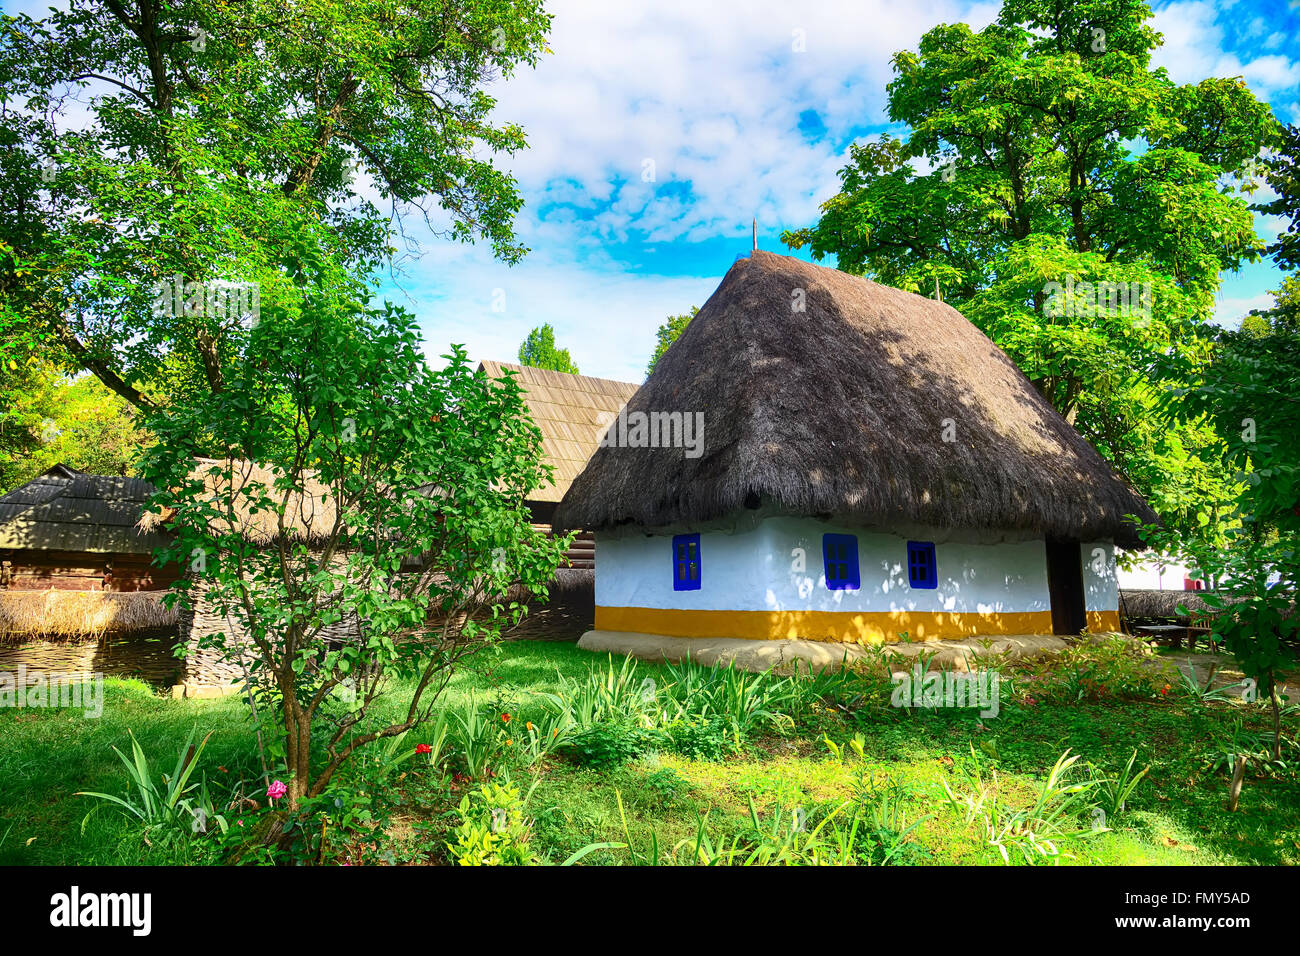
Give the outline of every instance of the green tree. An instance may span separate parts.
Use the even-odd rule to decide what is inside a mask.
[[[1272,153],[1262,163],[1265,180],[1278,196],[1273,201],[1256,206],[1261,213],[1284,218],[1288,223],[1267,251],[1282,269],[1293,272],[1300,271],[1300,127],[1293,124],[1284,128]]]
[[[1222,455],[1238,469],[1239,489],[1222,547],[1212,547],[1197,536],[1179,533],[1177,529],[1148,529],[1147,539],[1162,550],[1181,555],[1202,579],[1217,581],[1220,594],[1206,599],[1215,612],[1211,619],[1214,633],[1234,655],[1272,709],[1274,726],[1273,759],[1281,759],[1281,726],[1277,679],[1279,671],[1293,663],[1300,640],[1300,619],[1293,610],[1300,583],[1300,446],[1295,442],[1300,426],[1300,333],[1282,328],[1261,336],[1245,332],[1223,332],[1203,379],[1182,398],[1192,412],[1209,416],[1223,437]]]
[[[522,365],[574,374],[580,374],[567,349],[556,348],[554,329],[549,323],[532,329],[518,350],[518,360]]]
[[[1247,198],[1224,180],[1245,182],[1257,155],[1277,133],[1276,121],[1240,80],[1210,79],[1178,87],[1149,61],[1161,38],[1147,23],[1151,10],[1139,0],[1097,0],[1068,4],[1047,0],[1006,0],[997,21],[978,33],[965,24],[941,25],[924,34],[918,52],[898,52],[888,93],[890,120],[907,125],[906,136],[853,145],[838,194],[824,204],[817,225],[784,234],[789,245],[810,248],[815,258],[835,255],[840,268],[914,291],[940,295],[992,336],[1044,395],[1151,498],[1159,500],[1166,474],[1195,478],[1167,498],[1184,501],[1192,492],[1229,495],[1228,474],[1187,476],[1179,448],[1199,444],[1197,421],[1179,422],[1180,442],[1166,443],[1148,415],[1159,370],[1177,385],[1192,381],[1210,353],[1208,324],[1221,273],[1261,254]],[[1163,515],[1178,523],[1186,511]]]
[[[523,605],[500,597],[516,587],[542,596],[569,542],[534,531],[524,500],[550,477],[540,459],[541,434],[528,417],[519,385],[474,372],[460,347],[439,372],[427,366],[413,318],[392,306],[357,313],[309,294],[300,310],[273,309],[246,338],[245,351],[262,359],[231,364],[227,387],[204,401],[175,401],[152,416],[157,442],[145,459],[145,473],[161,490],[157,504],[175,513],[168,525],[176,534],[165,555],[196,570],[179,585],[184,602],[203,596],[249,636],[251,648],[218,634],[211,645],[248,668],[261,714],[272,716],[269,769],[285,768],[290,810],[323,793],[357,747],[402,733],[425,719],[456,663],[523,615]],[[410,680],[415,694],[401,715],[382,723],[367,722],[369,710],[390,677]],[[322,485],[328,497],[314,503],[310,535],[293,533],[305,494]],[[221,452],[208,474],[192,475],[195,452],[214,448]],[[326,642],[322,631],[341,620],[355,622],[355,636]],[[245,533],[249,513],[273,531],[271,544]],[[246,469],[247,461],[263,464],[274,478]]]
[[[33,357],[18,375],[12,370],[0,371],[0,493],[27,482],[59,462],[92,474],[124,475],[133,473],[135,461],[148,438],[137,425],[137,410],[88,373],[69,378],[51,364]]]
[[[682,333],[698,313],[698,307],[692,307],[688,313],[677,315],[670,315],[665,322],[656,331],[656,345],[647,367],[647,376],[652,374],[660,358]]]
[[[1275,301],[1271,308],[1263,310],[1254,310],[1243,318],[1241,330],[1256,336],[1266,335],[1274,331],[1300,332],[1300,275],[1285,276],[1279,288],[1271,291]]]
[[[1285,220],[1276,240],[1266,250],[1282,270],[1294,273],[1300,271],[1300,127],[1292,125],[1283,130],[1279,143],[1263,163],[1264,177],[1277,196],[1273,201],[1254,206],[1259,212]],[[1252,311],[1250,318],[1263,320],[1267,325],[1261,327],[1256,321],[1242,326],[1260,332],[1269,327],[1300,332],[1300,276],[1293,274],[1285,277],[1279,289],[1272,291],[1276,301],[1271,309]]]
[[[539,0],[415,0],[406,4],[322,2],[304,6],[261,0],[246,3],[76,0],[35,20],[21,14],[0,19],[0,139],[5,184],[0,189],[0,321],[43,337],[127,400],[142,407],[171,400],[178,391],[219,392],[239,355],[230,338],[252,312],[220,313],[189,293],[227,281],[253,284],[262,304],[293,308],[303,294],[287,277],[285,262],[309,262],[325,288],[350,287],[347,277],[366,274],[393,253],[390,215],[423,215],[440,234],[466,241],[485,238],[499,257],[511,263],[524,254],[511,225],[522,201],[512,177],[494,165],[494,156],[524,147],[524,132],[514,124],[493,122],[488,82],[538,60],[550,21]],[[392,209],[377,209],[362,193],[368,180]],[[184,297],[158,296],[161,282],[180,282]]]

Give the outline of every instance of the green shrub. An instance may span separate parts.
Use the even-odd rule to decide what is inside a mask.
[[[579,731],[604,723],[625,724],[650,728],[658,722],[660,715],[657,685],[653,678],[637,676],[637,661],[629,656],[616,668],[610,654],[604,668],[592,667],[583,680],[560,679],[560,690],[557,696],[570,723]]]
[[[492,714],[481,708],[477,697],[471,693],[469,702],[464,711],[453,711],[448,722],[448,737],[456,751],[467,775],[474,780],[485,778],[502,749],[502,723]]]
[[[596,769],[602,769],[620,765],[631,759],[662,748],[666,742],[664,734],[644,728],[610,723],[597,723],[573,735],[557,750],[578,764]]]
[[[524,812],[528,795],[521,796],[517,787],[510,783],[488,783],[477,792],[462,799],[457,810],[460,820],[448,849],[457,864],[463,866],[510,866],[529,865],[536,861],[530,846],[531,825]]]
[[[956,760],[955,765],[965,785],[954,790],[946,780],[941,781],[949,805],[963,815],[967,824],[975,824],[987,844],[996,848],[1005,863],[1010,863],[1010,853],[1014,850],[1026,863],[1057,862],[1065,844],[1105,829],[1080,822],[1098,808],[1096,790],[1099,780],[1077,780],[1075,772],[1078,755],[1070,756],[1068,750],[1061,755],[1036,793],[1032,805],[1023,808],[1007,798],[996,769],[985,769],[983,757],[972,746],[969,759]]]
[[[1059,656],[1038,658],[1026,663],[1014,679],[1015,692],[1021,700],[1036,701],[1045,699],[1063,702],[1094,701],[1112,699],[1147,699],[1162,695],[1168,683],[1160,671],[1150,665],[1150,650],[1140,643],[1118,637],[1110,637],[1072,644]]]
[[[150,763],[133,732],[129,732],[133,757],[129,759],[116,747],[112,748],[127,770],[131,786],[123,796],[87,791],[77,792],[77,796],[88,796],[114,806],[140,824],[147,836],[167,842],[189,839],[193,835],[206,833],[210,825],[224,832],[227,826],[226,819],[214,806],[205,779],[190,783],[211,734],[194,746],[196,731],[192,730],[181,750],[172,773],[160,775],[160,781],[155,780]],[[91,814],[93,810],[83,818],[82,830]]]
[[[681,720],[673,723],[668,729],[673,748],[677,753],[692,759],[716,761],[738,753],[742,748],[730,722],[724,718],[716,716],[712,718]]]

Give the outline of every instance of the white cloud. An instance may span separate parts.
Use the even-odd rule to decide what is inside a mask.
[[[518,179],[528,204],[518,223],[520,235],[535,251],[512,271],[492,262],[483,249],[428,251],[408,285],[434,354],[448,341],[466,341],[477,358],[511,358],[529,328],[548,320],[585,373],[639,380],[663,317],[702,303],[722,279],[716,264],[703,265],[695,276],[659,277],[641,274],[606,254],[606,245],[643,241],[646,247],[732,238],[743,252],[753,216],[765,233],[814,222],[819,204],[835,193],[848,137],[865,127],[886,125],[885,92],[895,52],[915,48],[922,34],[937,23],[963,21],[978,29],[995,18],[999,4],[928,0],[910,4],[878,0],[795,5],[779,0],[725,3],[671,0],[649,4],[595,4],[564,0],[547,5],[554,17],[549,54],[535,70],[522,72],[495,87],[498,117],[524,126],[531,145],[506,164]],[[511,308],[505,316],[484,312],[491,288],[506,288]],[[809,139],[798,128],[804,112],[815,111],[827,135]],[[653,161],[654,183],[641,179],[647,160]],[[571,204],[581,215],[551,205]],[[804,50],[795,51],[797,30]]]
[[[1274,296],[1269,291],[1245,297],[1221,296],[1216,298],[1216,304],[1214,320],[1217,324],[1233,328],[1239,326],[1242,319],[1253,310],[1263,310],[1272,308],[1275,302]]]
[[[525,190],[538,194],[557,179],[591,191],[591,206],[608,196],[610,181],[640,181],[645,160],[654,160],[657,184],[689,181],[692,188],[689,206],[660,205],[653,190],[625,188],[600,223],[602,234],[621,237],[634,222],[661,240],[741,234],[755,210],[782,224],[802,223],[834,189],[834,172],[844,161],[837,146],[855,127],[886,124],[885,95],[893,53],[916,45],[922,33],[936,23],[961,19],[981,26],[992,18],[996,7],[933,0],[904,4],[882,0],[796,6],[777,0],[740,4],[673,0],[647,5],[594,5],[571,2],[553,3],[552,50],[535,71],[519,74],[500,86],[498,116],[521,123],[530,133],[530,147],[510,164]],[[801,112],[815,110],[832,140],[810,143],[798,130]],[[795,30],[802,31],[805,52],[793,50]]]
[[[1243,60],[1233,53],[1225,51],[1225,32],[1219,21],[1225,10],[1209,0],[1184,0],[1155,9],[1152,24],[1164,37],[1164,45],[1153,53],[1153,65],[1165,67],[1177,83],[1194,83],[1211,76],[1224,77],[1243,76],[1257,96],[1270,100],[1280,97],[1284,102],[1294,104],[1296,88],[1300,81],[1300,66],[1293,55],[1268,54]],[[1246,31],[1253,35],[1262,35],[1263,19],[1256,19]],[[1285,40],[1275,35],[1262,42],[1262,47],[1275,48]]]

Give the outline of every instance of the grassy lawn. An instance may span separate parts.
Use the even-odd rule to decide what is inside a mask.
[[[566,745],[538,759],[529,758],[527,726],[551,727],[544,694],[569,695],[594,672],[613,678],[621,666],[567,644],[517,642],[484,652],[456,675],[440,706],[462,713],[474,700],[491,726],[491,769],[472,779],[453,732],[444,767],[434,771],[423,757],[363,760],[346,784],[383,822],[339,829],[324,858],[331,862],[448,863],[462,797],[476,794],[483,782],[513,781],[526,798],[527,850],[539,862],[559,863],[593,843],[628,844],[587,853],[584,865],[649,861],[687,863],[728,847],[787,846],[858,823],[858,861],[951,864],[1003,862],[988,825],[1033,805],[1053,765],[1066,749],[1082,757],[1064,779],[1079,783],[1093,775],[1118,775],[1136,748],[1136,768],[1149,768],[1120,814],[1107,817],[1100,833],[1092,802],[1071,804],[1048,837],[1059,855],[1028,854],[1030,859],[1068,864],[1300,864],[1300,778],[1296,770],[1296,714],[1286,715],[1284,767],[1253,758],[1237,813],[1225,812],[1228,781],[1221,754],[1256,747],[1269,721],[1263,707],[1197,699],[1173,686],[1134,687],[1135,669],[1113,659],[1082,658],[1004,680],[999,716],[983,719],[971,710],[890,708],[887,683],[856,676],[803,684],[784,716],[757,715],[739,741],[718,722],[679,720],[664,730],[565,732]],[[0,864],[98,864],[212,862],[225,858],[212,841],[166,841],[76,790],[126,793],[129,778],[110,748],[128,749],[132,731],[158,773],[171,770],[190,730],[212,734],[199,766],[215,792],[229,796],[241,778],[260,788],[254,728],[240,700],[175,701],[131,681],[106,681],[104,715],[96,720],[58,710],[0,710]],[[665,666],[638,663],[627,684],[666,697],[678,675]],[[1026,860],[1014,829],[1005,844],[1012,864]],[[405,693],[395,686],[382,702],[391,714],[401,707]],[[232,825],[260,811],[235,806],[228,814]],[[407,749],[430,738],[422,726],[402,746]]]

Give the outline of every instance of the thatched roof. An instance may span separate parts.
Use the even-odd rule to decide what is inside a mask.
[[[533,500],[558,502],[588,462],[609,422],[638,389],[636,384],[540,369],[505,362],[483,361],[480,367],[492,378],[502,378],[507,370],[514,372],[533,420],[543,434],[543,453],[554,470],[554,485],[533,492]]]
[[[62,465],[56,465],[32,481],[0,497],[0,549],[22,549],[110,554],[149,554],[166,541],[163,535],[136,527],[155,488],[140,478],[88,475]]]
[[[189,479],[203,482],[202,496],[215,504],[221,513],[231,515],[239,531],[251,541],[267,545],[279,538],[278,512],[268,510],[250,511],[250,498],[265,494],[279,504],[281,495],[275,491],[275,473],[267,467],[243,460],[224,460],[196,458]],[[334,497],[328,486],[308,474],[304,480],[305,493],[291,495],[285,507],[285,530],[291,539],[313,542],[326,538],[333,527],[337,512]],[[160,530],[175,516],[175,510],[164,512],[150,511],[140,520],[141,529]],[[220,532],[234,529],[219,527],[213,530]]]
[[[1138,544],[1126,513],[1152,522],[1155,514],[1035,389],[1009,358],[962,315],[946,304],[796,259],[758,251],[734,264],[719,287],[630,401],[627,412],[704,412],[703,454],[688,459],[683,448],[601,447],[572,485],[554,516],[556,527],[600,530],[626,525],[656,528],[707,522],[746,508],[768,508],[780,514],[843,517],[869,527],[976,529]],[[956,441],[943,441],[948,419]],[[805,310],[791,308],[802,293]]]
[[[102,591],[49,589],[45,590],[0,590],[0,643],[38,637],[51,638],[97,638],[109,633],[130,633],[175,627],[177,620],[177,611],[162,604],[165,591],[111,592]]]

